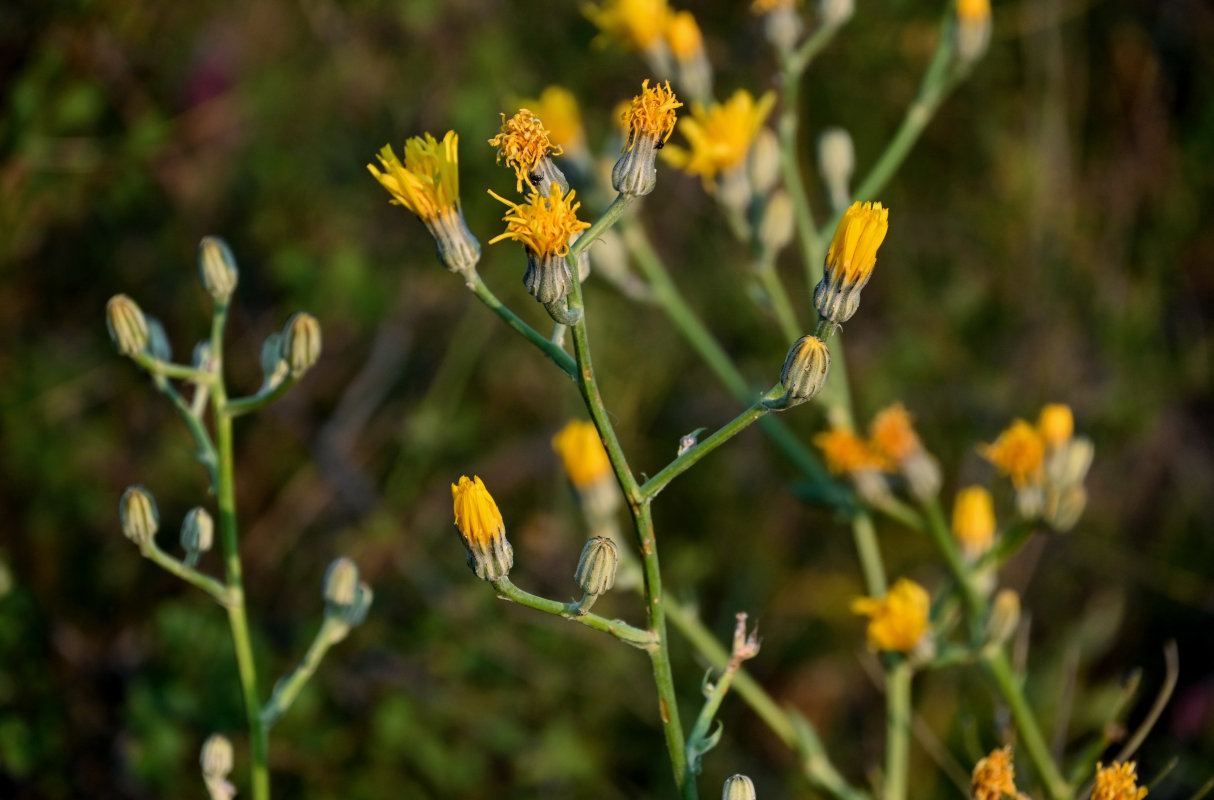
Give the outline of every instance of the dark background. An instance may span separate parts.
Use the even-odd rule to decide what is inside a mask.
[[[270,741],[278,797],[668,798],[672,791],[645,658],[597,634],[499,601],[467,571],[451,525],[449,484],[464,473],[483,476],[506,516],[520,586],[563,599],[585,533],[547,440],[581,406],[571,385],[439,267],[423,227],[387,200],[363,167],[381,146],[421,132],[461,132],[461,189],[471,228],[483,242],[501,230],[501,206],[484,193],[513,187],[485,143],[515,99],[557,82],[576,91],[595,147],[612,139],[611,109],[651,75],[637,56],[591,44],[596,32],[573,4],[271,0],[257,3],[21,2],[0,8],[0,511],[0,797],[202,797],[197,747],[215,729],[237,738],[237,784],[245,785],[243,719],[225,618],[204,596],[143,560],[118,531],[116,503],[125,485],[143,482],[160,501],[167,547],[185,510],[207,498],[183,425],[133,365],[115,354],[102,323],[106,298],[123,291],[163,321],[182,360],[206,330],[208,302],[195,277],[195,246],[204,233],[226,236],[242,267],[229,333],[232,384],[255,389],[260,341],[300,307],[324,324],[323,359],[281,403],[238,424],[238,500],[263,694],[301,655],[319,622],[321,574],[334,555],[353,556],[377,592],[370,619],[335,650]],[[1079,666],[1069,752],[1076,753],[1105,719],[1126,669],[1146,669],[1130,723],[1140,720],[1162,678],[1162,643],[1179,640],[1181,687],[1138,758],[1145,778],[1180,760],[1152,796],[1187,798],[1214,770],[1212,341],[1214,140],[1214,11],[1197,0],[997,2],[991,53],[943,108],[881,199],[893,212],[876,274],[847,333],[853,388],[861,416],[902,399],[945,468],[946,492],[975,481],[996,487],[1001,518],[1011,515],[1006,488],[973,451],[1015,416],[1034,417],[1043,402],[1067,401],[1096,448],[1087,514],[1071,534],[1036,539],[1003,574],[1033,616],[1029,691],[1050,736],[1069,658]],[[655,507],[667,581],[724,639],[737,609],[759,618],[765,645],[751,670],[773,694],[813,718],[842,772],[861,785],[881,761],[884,703],[864,669],[862,623],[846,607],[862,587],[845,523],[795,499],[795,471],[757,431],[749,431],[672,485]],[[592,280],[587,293],[603,390],[633,465],[651,474],[670,458],[680,435],[729,420],[740,408],[658,313]],[[810,155],[817,131],[839,123],[853,133],[861,174],[897,126],[935,43],[939,3],[869,1],[812,67],[804,94],[806,168],[820,213],[825,206]],[[742,255],[697,180],[666,170],[640,212],[689,299],[756,387],[774,381],[787,344],[746,294]],[[950,669],[916,681],[916,707],[964,769],[997,742],[996,703],[974,670]],[[752,775],[762,797],[809,797],[791,756],[736,697],[727,699],[722,745],[705,760],[704,796],[736,770]],[[744,2],[695,4],[717,72],[717,94],[768,88],[775,65]],[[879,530],[889,570],[939,588],[946,575],[925,538],[885,523]],[[541,329],[549,323],[522,289],[517,245],[488,246],[480,271],[505,301]],[[685,719],[694,714],[702,664],[681,639],[673,648]],[[918,798],[958,793],[917,745],[910,791]],[[782,267],[803,320],[809,313],[800,267],[790,250]],[[602,613],[641,620],[634,596],[605,597]],[[823,424],[815,408],[784,417],[806,438]]]

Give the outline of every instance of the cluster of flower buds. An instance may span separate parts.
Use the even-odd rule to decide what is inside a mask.
[[[331,642],[337,642],[344,638],[352,628],[362,624],[366,617],[373,599],[372,589],[367,583],[361,580],[357,566],[350,558],[340,557],[331,562],[326,571],[323,582],[323,595],[325,602],[325,616],[331,627]]]
[[[823,452],[828,467],[833,473],[849,475],[860,497],[871,505],[879,507],[892,502],[893,488],[904,487],[915,500],[926,501],[935,498],[942,483],[938,462],[926,449],[913,427],[912,417],[902,404],[896,403],[879,411],[870,422],[867,439],[844,427],[837,427],[814,436],[814,442]]]

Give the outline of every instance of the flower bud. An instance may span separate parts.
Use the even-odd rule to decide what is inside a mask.
[[[201,281],[207,292],[218,302],[225,303],[230,297],[238,284],[238,272],[235,260],[227,244],[221,238],[213,236],[205,236],[199,244],[198,262]]]
[[[968,559],[973,560],[987,552],[994,540],[996,525],[991,494],[982,486],[971,486],[958,491],[955,500],[952,521],[953,534]]]
[[[209,372],[212,367],[212,353],[211,346],[209,341],[204,340],[198,342],[194,348],[191,361],[193,367],[198,370],[205,372]]]
[[[527,250],[527,266],[523,279],[524,287],[537,301],[546,304],[555,303],[564,299],[572,288],[572,275],[565,257],[554,253],[537,253]]]
[[[207,552],[211,549],[213,541],[214,524],[211,516],[203,507],[195,507],[188,512],[183,521],[180,534],[180,543],[184,550],[190,555]]]
[[[373,591],[367,583],[359,581],[354,601],[351,605],[346,608],[342,614],[342,620],[352,627],[360,625],[364,622],[373,600]]]
[[[830,366],[830,353],[825,343],[816,336],[806,335],[797,340],[789,350],[780,377],[780,381],[786,393],[785,398],[790,404],[808,401],[817,395],[825,384]]]
[[[854,13],[855,0],[819,0],[819,11],[822,25],[826,27],[834,27],[845,23]]]
[[[145,351],[154,359],[167,362],[171,360],[171,348],[166,331],[158,319],[148,314],[146,321],[148,332],[148,342]]]
[[[359,569],[351,559],[344,557],[340,557],[331,562],[326,571],[323,584],[323,593],[328,609],[334,612],[339,613],[354,605],[357,599],[359,590]]]
[[[288,319],[282,333],[280,356],[288,363],[292,377],[299,378],[315,364],[320,356],[322,344],[320,326],[316,318],[306,312],[297,312]]]
[[[722,800],[757,800],[756,791],[752,781],[746,775],[735,774],[724,781],[722,792]]]
[[[478,578],[488,581],[497,581],[507,576],[513,565],[513,550],[505,535],[504,521],[495,502],[479,477],[469,478],[463,475],[458,483],[451,485],[455,523],[467,552],[467,562]]]
[[[778,190],[771,195],[764,208],[758,230],[758,239],[763,248],[773,255],[785,247],[792,241],[795,231],[794,209],[788,193],[782,190]]]
[[[200,753],[200,764],[203,776],[207,778],[226,778],[231,772],[233,768],[233,748],[231,742],[224,736],[220,734],[213,734],[205,740]]]
[[[817,149],[819,171],[828,190],[832,207],[837,211],[841,211],[847,207],[850,196],[850,180],[853,173],[855,161],[853,141],[848,132],[840,127],[832,127],[823,131],[818,140]]]
[[[859,307],[861,291],[869,280],[875,265],[877,252],[888,231],[888,210],[879,203],[865,203],[855,202],[847,209],[837,227],[826,257],[822,279],[815,288],[813,298],[815,307],[821,319],[840,324],[849,320]]]
[[[757,194],[766,194],[776,187],[780,179],[781,164],[780,159],[780,146],[778,136],[769,127],[761,127],[755,136],[747,160],[747,168],[750,185]]]
[[[119,507],[121,528],[125,536],[141,548],[151,545],[158,529],[159,517],[154,498],[142,486],[131,486],[126,489],[121,498]]]
[[[958,59],[964,64],[970,64],[986,53],[991,37],[991,13],[989,0],[957,0],[956,7],[957,19],[955,35],[955,46]]]
[[[1044,462],[1046,483],[1059,489],[1083,483],[1094,457],[1094,447],[1092,441],[1085,437],[1076,437],[1047,454]]]
[[[149,334],[145,316],[137,304],[125,294],[114,295],[107,303],[106,310],[107,327],[111,338],[120,353],[125,356],[133,357],[144,351],[148,344]]]
[[[762,21],[764,34],[769,43],[780,53],[790,53],[796,45],[803,31],[804,25],[794,2],[783,2],[776,4],[773,8],[763,15]]]
[[[625,150],[617,160],[612,170],[612,186],[618,193],[634,196],[643,196],[652,192],[657,182],[656,156],[659,142],[649,137],[640,137],[634,142],[633,146]]]
[[[619,562],[619,554],[615,543],[609,537],[592,537],[585,545],[581,553],[575,573],[575,580],[586,595],[601,595],[613,587]]]
[[[1077,523],[1086,507],[1087,494],[1082,484],[1074,484],[1060,490],[1050,489],[1045,492],[1044,501],[1041,513],[1042,520],[1054,530],[1058,532],[1064,532],[1070,530]]]
[[[1010,639],[1018,625],[1021,611],[1019,595],[1012,589],[1003,589],[995,596],[987,626],[987,637],[992,644],[1001,645]]]

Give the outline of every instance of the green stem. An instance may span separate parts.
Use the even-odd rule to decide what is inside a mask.
[[[800,84],[804,66],[799,66],[795,58],[786,63],[783,74],[782,106],[777,128],[780,141],[781,166],[784,182],[793,204],[798,237],[801,244],[808,289],[812,290],[821,276],[820,253],[822,249],[819,234],[815,225],[810,201],[802,176],[800,163],[799,130]],[[807,46],[829,29],[823,28],[807,42]]]
[[[229,415],[234,417],[265,407],[283,395],[298,381],[289,374],[268,390],[259,391],[254,395],[229,400],[226,406]]]
[[[571,269],[576,269],[572,262],[582,252],[605,231],[615,224],[621,217],[635,198],[631,195],[619,194],[597,220],[571,244],[566,258],[570,259]]]
[[[944,557],[948,566],[959,586],[963,596],[970,625],[971,636],[976,638],[985,623],[988,611],[986,603],[974,584],[971,574],[952,535],[938,500],[934,499],[923,504],[928,518],[928,530],[937,548]]]
[[[270,699],[260,713],[260,717],[264,726],[267,730],[275,724],[292,704],[315,672],[329,648],[338,641],[349,626],[334,617],[326,616],[318,632],[301,662],[289,676],[283,678],[275,687]]]
[[[669,483],[715,449],[767,414],[770,410],[762,403],[766,399],[771,399],[783,392],[782,387],[777,386],[727,424],[703,441],[698,443],[679,456],[641,486],[640,493],[645,500],[652,500]]]
[[[1010,710],[1024,749],[1035,768],[1050,800],[1069,800],[1072,796],[1072,790],[1061,774],[1051,755],[1032,711],[1028,704],[1019,681],[1015,676],[1003,648],[996,648],[984,656],[984,663],[988,673],[993,679]]]
[[[223,332],[227,314],[227,303],[217,303],[213,314],[211,344],[217,379],[214,385],[214,421],[217,444],[218,466],[217,500],[220,534],[224,555],[227,591],[231,600],[227,607],[250,735],[250,768],[253,800],[269,800],[270,790],[267,731],[261,720],[256,670],[245,607],[241,562],[238,547],[235,496],[234,453],[232,418],[226,409],[227,398],[223,372]]]
[[[808,67],[814,58],[829,42],[847,20],[843,20],[833,24],[824,25],[789,56],[784,65],[786,74],[794,74],[799,77]]]
[[[883,800],[906,800],[908,774],[912,669],[904,658],[888,670],[886,678],[887,722],[886,769]]]
[[[166,380],[157,382],[158,389],[167,396],[187,426],[198,448],[197,459],[207,470],[213,487],[218,485],[218,469],[216,448],[205,426],[199,417],[169,382]]]
[[[209,384],[213,379],[212,374],[197,369],[191,366],[181,365],[163,361],[155,358],[146,352],[141,352],[131,358],[143,369],[155,377],[162,376],[187,380],[199,384]]]
[[[143,555],[169,572],[209,594],[221,605],[226,606],[230,604],[231,600],[228,590],[223,584],[176,559],[166,553],[151,542],[149,546],[142,551]]]
[[[886,576],[872,518],[866,511],[859,511],[851,519],[854,541],[868,593],[872,597],[883,597],[887,590]]]
[[[571,378],[576,376],[576,366],[574,360],[567,352],[534,329],[511,311],[499,300],[485,284],[477,272],[472,271],[466,285],[488,307],[510,326],[537,347]]]
[[[774,260],[768,259],[757,271],[758,278],[769,299],[782,335],[790,345],[801,336],[801,327],[784,286],[775,268]]]
[[[564,618],[601,632],[606,633],[626,643],[641,649],[650,650],[656,646],[655,635],[650,631],[634,627],[620,620],[608,619],[592,613],[583,613],[578,610],[579,603],[563,603],[526,592],[515,585],[506,577],[492,583],[499,596],[536,610]]]

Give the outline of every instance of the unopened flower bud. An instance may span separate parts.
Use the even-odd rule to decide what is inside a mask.
[[[992,644],[1001,645],[1010,639],[1015,631],[1019,621],[1021,610],[1019,595],[1014,590],[1004,589],[996,593],[987,626],[987,637]]]
[[[358,595],[359,587],[359,571],[357,566],[350,558],[340,557],[331,562],[326,571],[323,583],[323,595],[329,610],[338,613],[354,605]]]
[[[1087,496],[1086,491],[1082,484],[1074,484],[1061,489],[1046,489],[1041,515],[1042,520],[1054,530],[1058,532],[1068,531],[1077,523],[1086,507]]]
[[[235,260],[228,245],[220,237],[206,236],[200,241],[198,258],[200,279],[205,289],[217,302],[227,302],[238,284],[238,272]]]
[[[991,13],[989,0],[956,0],[957,23],[955,41],[957,57],[964,64],[972,63],[986,53],[991,37]]]
[[[161,322],[155,317],[148,315],[146,319],[148,331],[148,342],[145,350],[151,357],[159,361],[171,361],[171,346],[166,332]]]
[[[120,353],[125,356],[133,357],[141,353],[147,347],[149,336],[147,321],[142,311],[136,303],[124,294],[114,295],[106,304],[106,321],[110,336]]]
[[[213,541],[214,523],[210,514],[203,507],[195,507],[188,512],[183,521],[180,534],[180,544],[188,554],[204,553],[211,549]]]
[[[888,231],[888,210],[879,203],[864,203],[856,202],[849,207],[838,224],[826,257],[823,277],[815,288],[813,298],[815,307],[821,319],[839,324],[849,321],[859,307],[861,291],[869,280],[875,265],[877,252]]]
[[[958,491],[955,500],[952,521],[953,534],[966,556],[972,561],[987,552],[994,540],[996,525],[991,494],[982,486],[971,486]]]
[[[825,385],[830,365],[830,353],[825,343],[816,336],[806,335],[797,340],[789,350],[781,373],[780,380],[790,404],[808,401],[817,395]]]
[[[1044,465],[1047,484],[1058,489],[1083,483],[1094,457],[1094,447],[1092,441],[1085,437],[1075,437],[1046,455]]]
[[[204,340],[197,343],[194,348],[191,361],[193,367],[198,370],[205,372],[210,371],[212,364],[212,352],[210,342]]]
[[[153,497],[142,486],[131,486],[126,489],[121,498],[119,507],[121,528],[127,538],[142,548],[151,544],[158,529],[159,520],[158,511]]]
[[[801,35],[804,27],[801,17],[792,0],[785,2],[775,3],[763,16],[762,21],[764,34],[769,43],[780,53],[787,53],[793,50]]]
[[[212,734],[205,741],[201,749],[200,762],[202,773],[206,778],[225,778],[232,772],[234,755],[231,742],[224,736],[220,734]]]
[[[854,13],[855,0],[819,0],[819,12],[823,27],[834,27],[845,23]]]
[[[837,212],[847,207],[850,196],[850,182],[855,165],[854,145],[849,133],[841,127],[832,127],[823,131],[818,140],[817,149],[819,171],[828,190],[832,206]]]
[[[513,565],[513,550],[505,535],[504,521],[495,502],[479,477],[469,478],[463,475],[458,483],[451,485],[455,523],[467,552],[467,562],[478,578],[488,581],[497,581],[507,576]]]
[[[765,195],[779,183],[781,167],[779,138],[769,127],[761,127],[754,137],[747,160],[747,168],[750,185],[757,194]]]
[[[792,242],[795,231],[794,209],[788,193],[782,190],[777,190],[769,198],[763,211],[758,230],[758,239],[763,248],[773,255]]]
[[[282,333],[280,356],[289,364],[291,377],[298,378],[315,365],[320,356],[322,344],[320,326],[316,318],[306,312],[297,312],[288,319]]]
[[[583,548],[575,573],[575,580],[586,595],[601,595],[612,588],[619,562],[619,554],[615,543],[610,538],[601,536],[590,539]]]
[[[572,287],[572,276],[565,257],[554,253],[536,253],[529,250],[527,254],[527,266],[523,279],[524,287],[538,301],[546,304],[558,302],[567,296]]]
[[[724,781],[722,792],[722,800],[756,800],[757,796],[752,780],[745,775],[735,774]]]
[[[373,591],[367,583],[359,581],[354,602],[343,611],[342,620],[352,627],[360,625],[364,622],[373,600]]]

